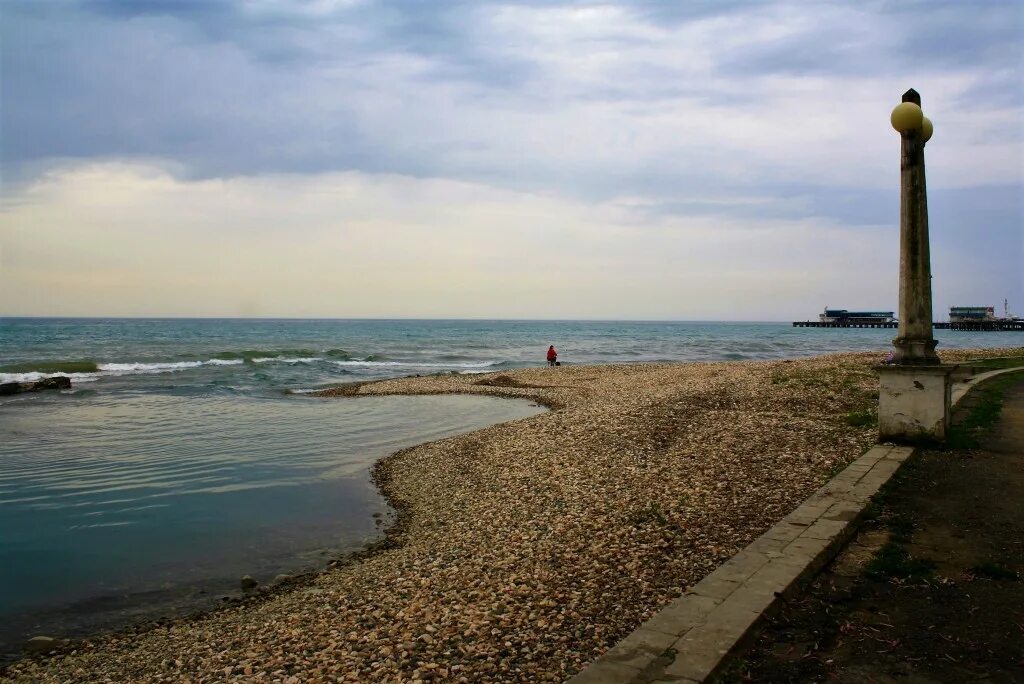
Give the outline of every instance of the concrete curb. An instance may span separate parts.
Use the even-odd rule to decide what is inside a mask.
[[[698,684],[710,680],[754,632],[754,628],[786,598],[805,586],[853,537],[870,502],[914,452],[913,448],[877,444],[838,474],[782,520],[683,595],[668,605],[569,681],[573,684]],[[953,406],[972,389],[988,379],[1020,368],[984,372],[957,384],[952,393]]]
[[[951,391],[951,404],[954,406],[969,392],[977,386],[990,378],[1007,373],[1024,370],[1024,367],[1015,367],[983,372],[965,379],[954,386]]]

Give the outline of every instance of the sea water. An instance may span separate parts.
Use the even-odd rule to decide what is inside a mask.
[[[795,328],[786,323],[690,322],[361,320],[169,319],[30,319],[0,318],[0,382],[33,380],[57,374],[70,376],[77,386],[113,391],[123,390],[250,394],[273,390],[310,388],[330,383],[438,372],[482,372],[541,364],[548,345],[555,344],[563,362],[580,364],[651,361],[686,361],[788,358],[840,351],[888,350],[895,329]],[[935,330],[940,348],[1021,346],[1024,338],[1019,332],[976,332]]]
[[[72,378],[72,390],[0,396],[0,651],[12,652],[23,639],[37,633],[71,635],[210,604],[236,588],[243,573],[265,581],[276,574],[322,567],[328,559],[360,546],[383,528],[390,512],[368,476],[374,461],[403,447],[542,411],[531,404],[483,397],[401,397],[318,399],[306,392],[335,383],[428,373],[476,373],[543,364],[547,345],[555,344],[565,364],[741,359],[791,358],[833,351],[876,350],[883,355],[895,331],[883,329],[806,329],[771,323],[342,320],[4,319],[0,321],[0,382],[29,381],[61,374]],[[1020,333],[936,331],[941,347],[1020,346],[1024,339]]]

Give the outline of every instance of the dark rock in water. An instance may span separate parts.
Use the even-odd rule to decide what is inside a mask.
[[[255,579],[248,575],[246,575],[241,578],[240,583],[242,590],[251,590],[257,587],[259,583]]]
[[[23,648],[27,653],[36,654],[48,653],[53,650],[62,645],[62,641],[52,637],[40,635],[32,638],[25,642]]]
[[[279,584],[288,581],[292,579],[292,575],[286,574],[279,574],[273,579],[273,584]]]
[[[43,379],[35,383],[35,389],[69,389],[73,386],[70,378],[66,376],[55,376],[55,377]]]
[[[4,396],[27,392],[38,391],[50,389],[70,389],[72,385],[70,377],[62,376],[57,376],[33,382],[18,382],[4,383],[0,384],[0,396]]]

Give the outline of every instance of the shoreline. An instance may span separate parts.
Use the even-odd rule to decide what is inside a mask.
[[[228,607],[256,602],[300,581],[307,581],[335,566],[356,562],[385,540],[385,530],[397,518],[397,511],[387,504],[373,478],[374,468],[381,460],[402,449],[421,444],[439,434],[454,436],[499,422],[508,422],[545,409],[526,407],[528,402],[508,403],[493,398],[447,399],[440,395],[435,397],[375,399],[381,405],[414,404],[440,406],[444,414],[417,427],[403,427],[401,414],[392,411],[392,419],[376,422],[382,432],[368,431],[373,435],[384,434],[394,426],[394,434],[406,435],[392,440],[388,448],[376,444],[360,449],[349,449],[358,469],[333,480],[332,498],[339,502],[350,501],[348,480],[359,483],[354,488],[367,492],[367,507],[332,506],[323,515],[306,515],[310,521],[339,531],[334,535],[320,533],[316,538],[300,536],[272,515],[270,521],[299,546],[239,547],[221,532],[213,535],[217,544],[239,549],[225,564],[206,562],[203,573],[194,576],[183,560],[180,572],[168,581],[152,580],[143,572],[135,572],[137,583],[124,582],[118,589],[78,595],[60,605],[51,594],[38,593],[43,598],[33,607],[17,609],[6,603],[5,612],[10,618],[1,635],[0,669],[24,657],[22,649],[30,638],[41,636],[69,645],[124,634],[139,634],[173,622],[193,620]],[[242,575],[255,577],[260,583],[245,590],[240,585]],[[321,453],[328,453],[340,441],[320,439]],[[166,548],[152,560],[161,562],[182,556],[168,556]],[[460,409],[443,409],[446,405],[466,408],[465,416]],[[103,550],[108,546],[93,544],[90,548]],[[347,411],[338,404],[333,404],[347,416]],[[477,412],[476,406],[491,406]],[[339,415],[329,409],[325,415]]]
[[[620,607],[625,616],[611,616],[610,625],[600,626],[608,611],[597,610],[623,601],[586,604],[563,581],[555,581],[553,573],[581,579],[572,566],[547,568],[555,559],[564,559],[557,542],[566,542],[566,534],[550,523],[570,524],[587,521],[571,498],[544,499],[550,505],[531,521],[536,525],[505,525],[500,508],[494,520],[469,520],[475,508],[488,509],[482,502],[474,500],[465,487],[452,489],[450,479],[473,482],[458,472],[446,469],[445,456],[459,460],[459,465],[479,471],[480,488],[501,495],[501,489],[488,490],[487,486],[516,484],[519,477],[538,487],[584,492],[588,486],[603,487],[607,476],[599,471],[577,491],[555,480],[548,483],[530,470],[543,465],[556,477],[563,468],[564,474],[579,474],[572,469],[579,463],[555,453],[554,460],[501,458],[502,448],[514,452],[523,446],[509,437],[534,439],[533,448],[549,438],[561,445],[586,449],[610,439],[610,444],[623,451],[618,456],[638,456],[625,451],[632,444],[628,437],[653,438],[653,447],[672,445],[672,440],[686,434],[668,434],[680,419],[673,410],[651,434],[651,417],[609,397],[633,392],[648,410],[663,408],[658,400],[679,398],[654,386],[640,388],[657,395],[652,400],[645,391],[635,393],[637,381],[674,379],[683,385],[697,376],[709,384],[690,388],[681,395],[693,405],[701,400],[714,400],[714,410],[728,413],[742,408],[743,394],[752,388],[744,385],[743,388],[730,387],[717,374],[786,385],[792,380],[776,382],[775,370],[805,370],[825,372],[843,366],[859,374],[861,382],[871,374],[864,369],[877,360],[878,353],[832,354],[824,357],[787,361],[615,364],[606,366],[569,366],[498,371],[490,374],[409,377],[366,382],[344,388],[329,388],[312,396],[373,396],[386,394],[450,394],[451,392],[529,399],[550,407],[551,411],[533,417],[502,423],[467,434],[410,447],[381,458],[371,468],[372,478],[396,514],[380,540],[348,556],[325,571],[305,574],[270,590],[196,616],[170,620],[168,625],[154,623],[130,634],[114,633],[79,645],[76,654],[13,662],[9,670],[0,670],[20,682],[19,676],[57,679],[79,670],[97,675],[127,671],[119,668],[133,662],[131,671],[152,681],[177,680],[186,674],[225,673],[230,666],[233,675],[270,678],[277,671],[272,666],[284,663],[288,648],[255,648],[266,641],[249,641],[250,649],[236,647],[235,664],[200,658],[201,643],[224,642],[225,630],[232,624],[239,630],[266,613],[314,628],[303,631],[310,639],[320,638],[316,627],[324,617],[311,604],[318,596],[331,595],[332,613],[350,611],[353,588],[381,597],[374,610],[360,614],[375,626],[369,630],[366,620],[338,620],[378,636],[366,642],[358,629],[326,643],[335,646],[320,651],[338,651],[351,642],[358,645],[338,664],[338,682],[347,676],[359,678],[440,677],[440,670],[451,676],[486,676],[496,681],[543,681],[549,674],[554,681],[569,675],[608,647],[636,618],[675,597],[664,585],[641,591],[636,598],[645,599],[635,606]],[[746,520],[742,530],[707,532],[699,525],[686,527],[696,530],[697,539],[706,538],[707,545],[684,573],[677,572],[672,583],[680,593],[687,583],[694,583],[728,556],[730,549],[759,529],[758,517]],[[658,529],[667,522],[678,524],[679,510],[630,508],[625,526],[615,510],[600,510],[620,530],[660,545]],[[435,574],[445,575],[451,565],[467,564],[472,570],[443,587],[464,601],[457,604],[461,610],[448,610],[450,619],[438,619],[445,613],[445,601],[436,600],[445,593],[430,588]],[[501,554],[487,541],[499,543],[511,541],[500,533],[512,530],[518,536],[514,541],[531,542],[542,547],[543,554],[531,553],[527,543],[523,555]],[[389,578],[380,559],[403,560],[417,578],[390,575],[398,580],[421,579],[382,587]],[[468,502],[461,520],[437,504],[448,489]],[[943,356],[949,361],[1023,351],[1019,349],[948,351]],[[566,424],[567,417],[581,417],[589,412],[607,423],[597,430],[575,430],[576,426]],[[571,549],[601,562],[602,572],[610,572],[617,559],[605,553],[585,553],[587,544],[578,539]],[[169,665],[153,655],[173,645],[197,659]],[[283,669],[306,674],[330,666],[314,656]],[[556,642],[537,649],[539,658],[514,646],[555,634]],[[846,426],[839,431],[854,438],[844,449],[865,442],[870,431]],[[272,644],[289,643],[303,651],[294,637],[269,627]],[[459,645],[464,648],[475,643],[483,648],[456,649],[445,660],[435,644]],[[629,465],[625,472],[644,478],[642,471],[654,464],[641,465],[639,460]],[[533,503],[527,487],[522,490],[522,498],[510,497],[511,505]],[[657,546],[657,552],[647,554],[653,560],[679,545]],[[776,420],[776,428],[786,427],[777,421],[784,411],[768,411],[762,418]],[[535,613],[541,616],[526,628],[518,618]],[[490,471],[518,467],[513,479]],[[799,386],[796,399],[806,400],[815,392]],[[495,580],[501,591],[481,587],[482,578]],[[410,628],[387,634],[388,624],[401,623]],[[616,428],[631,432],[625,441],[613,437]],[[621,458],[604,459],[603,465],[616,469]],[[458,528],[439,532],[437,520]],[[479,629],[481,625],[494,625],[498,635]],[[614,421],[623,410],[632,414],[624,421]],[[482,670],[471,667],[484,652]],[[625,500],[634,501],[636,492],[625,492]],[[772,503],[770,510],[785,508],[785,503]],[[146,643],[137,648],[131,643],[135,637]],[[453,625],[469,625],[468,629],[451,631]],[[588,382],[600,385],[601,392],[587,387]],[[790,492],[781,499],[788,501],[799,495]],[[498,527],[499,534],[489,533],[487,526]],[[697,424],[696,414],[682,415]],[[563,665],[556,670],[549,666],[555,660]],[[797,420],[799,412],[788,414],[788,419]],[[560,606],[574,606],[575,610],[557,610]],[[432,548],[432,542],[443,542],[440,549]],[[495,635],[506,639],[494,646]],[[474,551],[486,557],[481,561],[473,556]],[[568,639],[558,626],[569,628]],[[724,437],[719,425],[710,425]],[[860,454],[847,452],[848,460]],[[551,384],[553,378],[560,378],[559,384]],[[116,668],[110,669],[108,655]],[[599,412],[594,405],[609,409]],[[716,527],[708,519],[705,526]],[[558,644],[569,642],[559,651]]]

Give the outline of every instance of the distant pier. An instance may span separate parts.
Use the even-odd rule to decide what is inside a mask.
[[[942,329],[968,331],[1024,331],[1024,321],[978,321],[974,322],[933,322],[933,329]],[[863,322],[851,321],[831,322],[809,321],[793,321],[792,327],[821,328],[885,328],[894,329],[899,327],[899,322]]]
[[[795,327],[830,328],[898,328],[898,322],[868,322],[846,321],[823,322],[817,321],[795,321],[791,324]]]
[[[953,322],[933,323],[934,328],[941,329],[972,331],[1024,331],[1024,320],[1007,320],[1003,321],[983,321],[961,322]]]

